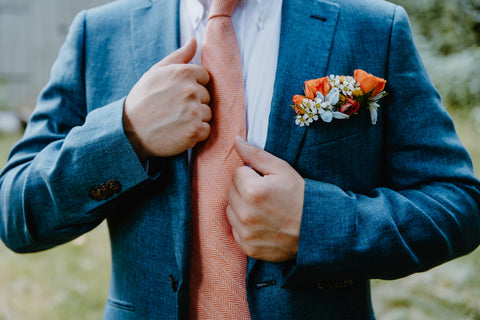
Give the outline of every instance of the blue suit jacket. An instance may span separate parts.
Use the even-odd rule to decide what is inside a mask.
[[[247,280],[247,293],[252,319],[373,319],[368,278],[394,279],[427,269],[475,249],[480,239],[479,185],[473,174],[470,160],[455,133],[453,124],[443,107],[414,46],[406,13],[400,7],[378,0],[339,0],[332,3],[321,0],[284,0],[279,58],[266,146],[266,150],[287,161],[307,180],[297,261],[277,263],[249,260]],[[104,319],[185,319],[187,312],[190,236],[189,172],[186,154],[166,159],[153,159],[147,175],[123,132],[122,115],[124,98],[145,71],[179,46],[178,0],[120,0],[105,6],[80,13],[73,22],[67,39],[52,70],[51,79],[41,95],[24,137],[14,148],[0,181],[0,236],[9,247],[19,252],[44,250],[70,240],[90,230],[107,218],[111,237],[112,271],[110,292]],[[358,67],[386,80],[389,96],[382,102],[377,125],[372,125],[366,110],[348,120],[335,120],[330,123],[318,122],[307,128],[296,126],[290,105],[292,96],[303,92],[303,81],[332,74],[352,75]],[[112,179],[121,183],[105,198],[92,196],[91,190],[103,189]]]

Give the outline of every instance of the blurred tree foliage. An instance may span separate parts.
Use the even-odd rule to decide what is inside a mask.
[[[480,64],[480,0],[390,0],[404,7],[410,16],[416,39],[418,45],[427,68],[431,75],[434,82],[441,93],[445,103],[449,107],[469,112],[474,108],[480,108]]]
[[[430,41],[433,49],[444,55],[448,55],[460,52],[467,48],[478,47],[480,42],[480,0],[394,0],[394,2],[403,6],[407,11],[417,30]]]

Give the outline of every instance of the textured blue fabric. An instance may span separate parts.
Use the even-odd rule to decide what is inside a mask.
[[[252,319],[373,319],[369,283],[372,278],[394,279],[425,270],[476,249],[480,239],[479,183],[474,177],[471,162],[422,64],[413,42],[407,15],[401,7],[379,0],[340,0],[333,3],[317,0],[284,0],[279,58],[266,149],[289,162],[307,181],[297,261],[279,264],[250,260],[247,279],[247,293]],[[0,178],[0,236],[13,251],[24,252],[44,250],[68,241],[90,230],[107,218],[111,237],[112,267],[110,291],[105,310],[105,319],[187,319],[190,237],[189,172],[186,153],[170,158],[152,160],[147,175],[124,134],[122,123],[123,102],[127,94],[145,71],[179,46],[178,0],[121,0],[102,7],[81,12],[73,22],[67,39],[52,70],[50,81],[42,92],[23,139],[14,147]],[[368,112],[363,111],[350,119],[328,123],[318,122],[307,128],[294,125],[294,111],[290,107],[292,95],[303,93],[303,81],[332,74],[352,75],[357,67],[386,79],[388,95],[382,102],[377,125],[371,125]],[[122,182],[122,192],[107,200],[95,201],[88,196],[89,190],[112,179]],[[338,288],[325,288],[324,281],[355,280],[354,284]]]

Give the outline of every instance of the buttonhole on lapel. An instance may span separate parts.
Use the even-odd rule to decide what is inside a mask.
[[[324,17],[320,17],[315,15],[311,15],[311,19],[312,18],[319,20],[323,22],[326,22],[327,20],[328,19]]]
[[[278,283],[274,280],[269,280],[271,281],[267,281],[261,282],[256,284],[257,289],[263,289],[263,288],[276,285]]]
[[[172,288],[172,290],[176,293],[178,290],[178,281],[176,281],[173,275],[169,275],[169,280],[171,284]]]

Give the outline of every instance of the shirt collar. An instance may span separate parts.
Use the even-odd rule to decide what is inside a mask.
[[[184,0],[184,8],[186,8],[187,12],[187,16],[188,16],[193,25],[194,29],[196,29],[203,19],[205,15],[208,11],[208,0]]]
[[[195,30],[208,13],[210,5],[210,0],[184,0],[185,6],[188,12],[188,15],[193,24]],[[258,9],[258,12],[262,17],[265,16],[266,6],[266,0],[240,0],[239,6],[246,5],[246,3],[241,3],[244,2],[251,1],[255,2]]]

